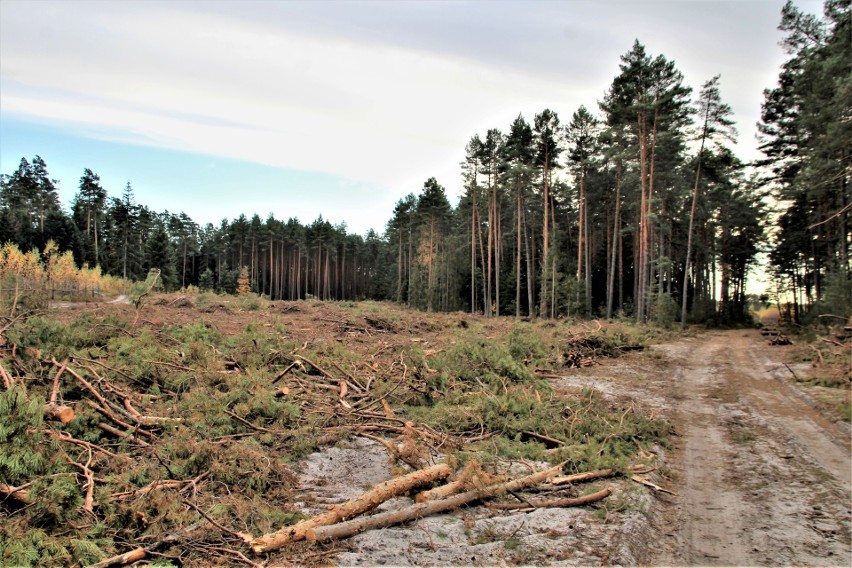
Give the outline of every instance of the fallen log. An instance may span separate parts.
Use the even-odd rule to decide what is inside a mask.
[[[423,502],[398,510],[381,513],[367,517],[339,523],[329,526],[317,526],[306,531],[306,538],[311,541],[324,542],[330,540],[349,537],[370,529],[387,527],[431,515],[454,509],[471,502],[491,497],[503,493],[515,491],[543,482],[559,474],[564,464],[518,479],[455,495],[445,499]]]
[[[63,424],[66,424],[74,420],[75,416],[74,410],[68,406],[52,404],[47,404],[44,408],[45,419],[53,421],[57,421]]]
[[[289,543],[304,539],[309,530],[321,526],[334,524],[372,509],[391,498],[405,493],[414,487],[449,477],[451,470],[447,464],[440,464],[383,482],[354,499],[333,507],[330,511],[300,522],[294,525],[285,527],[276,532],[266,534],[247,541],[255,554],[276,550]]]
[[[497,509],[510,510],[537,508],[555,507],[560,508],[581,506],[593,503],[601,500],[609,496],[613,492],[612,488],[606,488],[597,492],[587,495],[579,497],[548,500],[539,500],[520,503],[499,503],[489,504],[488,507]]]

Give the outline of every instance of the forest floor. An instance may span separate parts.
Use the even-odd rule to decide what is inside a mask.
[[[534,507],[508,512],[487,500],[400,525],[377,529],[325,544],[299,543],[258,557],[227,533],[159,550],[181,566],[226,565],[238,549],[262,566],[501,565],[852,565],[852,449],[849,422],[851,357],[849,340],[770,347],[757,330],[692,331],[680,335],[627,325],[592,322],[526,322],[461,314],[427,314],[380,303],[275,302],[172,295],[150,298],[138,310],[123,302],[54,305],[48,315],[82,346],[93,340],[84,357],[71,356],[71,366],[80,369],[87,357],[116,372],[146,363],[144,381],[123,382],[126,373],[90,374],[97,390],[149,405],[151,414],[211,420],[209,427],[166,429],[156,447],[177,457],[168,473],[179,482],[184,500],[158,501],[171,495],[169,487],[160,496],[95,460],[101,498],[123,504],[126,494],[136,495],[126,509],[158,516],[163,530],[152,524],[121,532],[122,538],[143,542],[187,522],[193,511],[182,506],[190,483],[196,503],[220,514],[219,522],[256,535],[281,526],[269,510],[283,506],[282,514],[318,515],[405,471],[387,445],[405,443],[394,421],[413,420],[418,434],[440,432],[465,442],[449,461],[477,459],[504,478],[524,475],[567,457],[567,473],[595,469],[597,457],[620,463],[622,474],[565,490],[546,486],[510,497],[523,503],[612,489],[610,497],[586,507]],[[98,415],[87,409],[89,393],[71,384],[60,395],[82,415],[70,433],[126,453],[145,481],[163,466],[158,453],[124,443],[112,445],[94,428]],[[532,341],[549,350],[544,363],[524,362],[551,390],[529,390],[490,373],[505,362],[487,349],[490,344],[536,348]],[[562,424],[535,423],[535,416],[500,423],[501,414],[522,413],[509,397],[538,397],[542,408],[564,407]],[[48,390],[57,370],[43,362],[18,358],[19,374],[30,373],[30,391]],[[483,437],[453,424],[473,412],[487,412],[492,400],[499,413],[480,419],[483,432],[491,423],[507,437]],[[279,418],[284,403],[268,403],[276,388],[301,409],[301,417]],[[466,405],[452,418],[429,413],[456,394]],[[626,467],[642,462],[656,489],[632,481]],[[354,396],[335,381],[322,389],[320,372],[367,388]],[[531,447],[538,432],[569,441],[560,448]],[[378,512],[400,509],[414,502],[406,495],[381,503]],[[98,328],[113,334],[109,341],[73,335]],[[8,340],[26,342],[44,324],[36,323]],[[430,463],[448,458],[422,438]],[[592,422],[600,419],[612,433],[595,433]],[[178,444],[184,438],[195,453],[187,459]],[[616,443],[634,453],[620,459],[613,451]],[[249,389],[249,400],[222,387]],[[605,356],[605,341],[622,343]],[[24,524],[23,508],[8,517]],[[163,390],[159,398],[147,395],[155,385]],[[257,488],[239,477],[261,479]],[[275,490],[278,479],[286,480],[287,489]],[[462,380],[466,365],[476,371]],[[462,391],[472,379],[477,390]],[[253,456],[265,451],[262,466]],[[106,522],[114,515],[103,505]]]

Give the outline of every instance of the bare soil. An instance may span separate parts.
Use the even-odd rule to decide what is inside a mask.
[[[654,347],[653,353],[616,361],[579,376],[564,379],[572,384],[586,384],[601,389],[610,396],[631,398],[673,420],[678,433],[662,468],[677,496],[654,495],[651,519],[655,532],[646,560],[651,565],[724,565],[728,566],[775,565],[852,565],[852,453],[848,428],[816,410],[812,390],[792,383],[792,372],[800,377],[809,372],[806,365],[794,372],[785,364],[786,348],[772,347],[756,331],[711,331]]]
[[[680,435],[670,461],[679,496],[660,507],[662,538],[654,563],[693,565],[852,565],[851,526],[852,510],[852,454],[848,432],[810,406],[807,395],[789,382],[790,372],[764,340],[754,331],[709,332],[697,338],[657,347],[669,360],[667,384]]]

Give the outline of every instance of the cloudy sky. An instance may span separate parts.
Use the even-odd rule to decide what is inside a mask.
[[[639,39],[651,54],[672,58],[696,92],[704,81],[720,73],[722,96],[734,109],[740,133],[737,151],[744,160],[757,157],[754,135],[764,88],[774,86],[784,56],[776,29],[784,0],[741,0],[383,1],[379,2],[287,1],[80,1],[0,0],[0,173],[12,174],[21,158],[41,155],[59,186],[63,205],[70,203],[85,167],[94,170],[111,196],[119,196],[129,180],[139,201],[158,211],[185,212],[201,224],[255,213],[310,222],[319,215],[361,234],[373,227],[381,233],[396,201],[409,192],[418,193],[427,178],[435,176],[454,200],[461,188],[459,164],[469,137],[495,127],[505,131],[519,112],[529,120],[546,107],[558,112],[564,123],[581,104],[593,110],[618,71],[619,58]],[[821,1],[797,0],[803,11],[821,13]]]

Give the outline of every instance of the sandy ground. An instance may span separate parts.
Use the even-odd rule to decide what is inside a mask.
[[[699,338],[658,347],[673,361],[672,385],[674,408],[681,433],[671,466],[679,485],[679,497],[661,509],[664,535],[655,563],[686,565],[852,565],[852,522],[852,451],[848,434],[814,410],[791,384],[785,382],[781,365],[773,361],[773,352],[754,331],[711,332]]]
[[[678,433],[671,449],[657,449],[659,468],[652,479],[677,493],[673,496],[655,492],[625,480],[609,480],[604,484],[616,490],[611,500],[629,504],[623,511],[604,514],[594,509],[540,509],[525,513],[504,514],[479,506],[428,518],[403,526],[370,531],[342,542],[338,553],[325,559],[341,566],[392,566],[599,565],[852,565],[852,454],[848,432],[816,412],[796,386],[789,384],[775,353],[755,331],[712,332],[655,347],[648,353],[632,355],[555,380],[556,389],[597,388],[604,396],[631,402],[647,412],[671,419]],[[316,512],[328,504],[342,502],[392,475],[385,450],[371,440],[357,439],[348,447],[337,447],[315,455],[300,466],[307,512]],[[390,510],[411,503],[404,497],[382,505]]]

